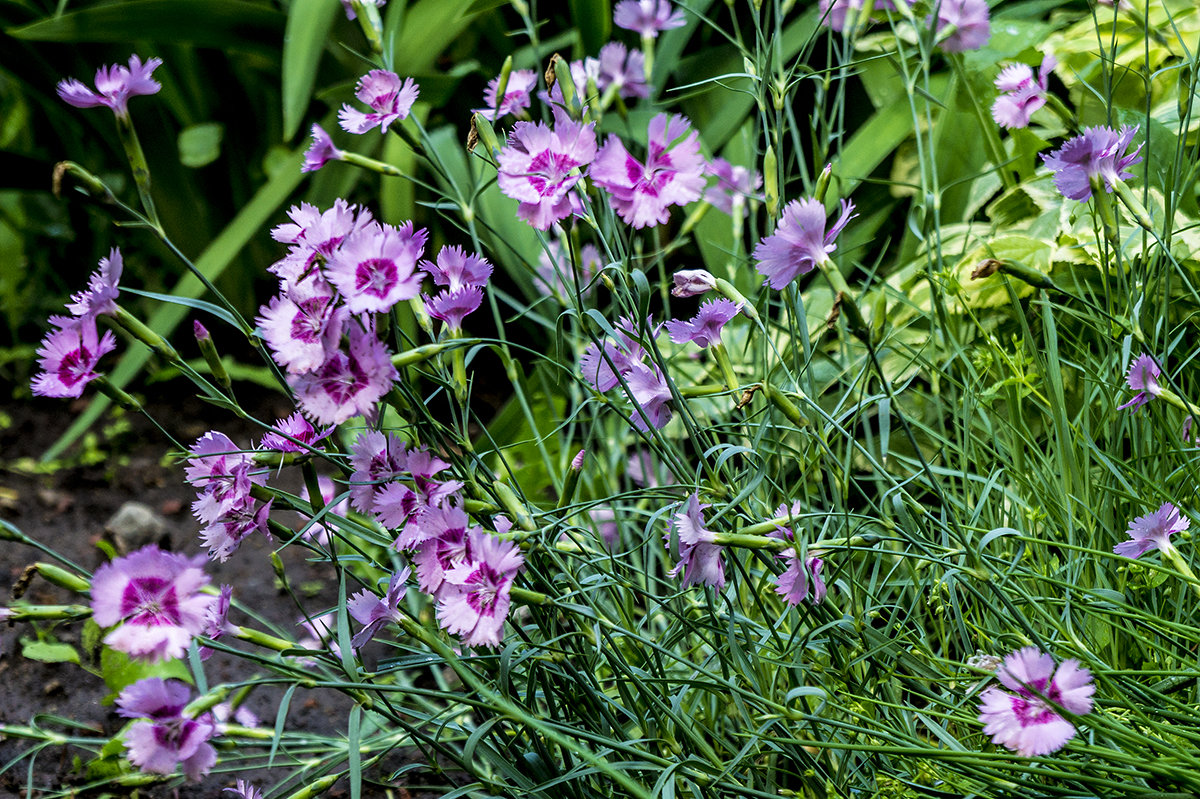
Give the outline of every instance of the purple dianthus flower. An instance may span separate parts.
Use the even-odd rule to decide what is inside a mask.
[[[476,286],[465,286],[457,290],[445,290],[434,296],[424,295],[424,307],[429,316],[443,322],[448,330],[456,333],[462,329],[462,322],[465,317],[479,308],[483,299],[483,290]]]
[[[356,97],[372,109],[371,113],[363,112],[345,103],[339,113],[339,120],[343,129],[353,134],[362,134],[377,126],[385,133],[389,125],[396,121],[406,119],[419,94],[419,89],[411,77],[402,81],[399,76],[387,70],[376,69],[369,72],[359,80],[356,90]]]
[[[500,76],[495,77],[488,83],[484,96],[486,107],[473,109],[473,113],[482,114],[492,122],[508,114],[516,114],[531,105],[531,92],[537,84],[538,74],[532,70],[511,70],[503,98],[497,103],[497,94],[500,88]]]
[[[123,270],[123,260],[119,249],[114,247],[110,252],[109,257],[100,259],[97,271],[90,276],[87,289],[72,295],[71,302],[65,307],[76,317],[117,314],[116,300],[119,295],[119,283]]]
[[[100,375],[96,370],[100,357],[116,349],[116,338],[110,330],[99,336],[94,317],[87,316],[79,319],[52,317],[50,321],[59,327],[46,335],[37,351],[40,372],[32,380],[32,390],[35,395],[62,398],[82,396],[84,387]]]
[[[352,313],[387,312],[398,302],[419,297],[423,273],[417,269],[428,236],[425,229],[414,229],[413,222],[407,222],[398,228],[373,222],[349,235],[328,262],[325,272],[330,282],[340,290],[346,308]]]
[[[784,559],[787,565],[784,572],[777,577],[776,593],[795,606],[806,600],[813,604],[820,604],[825,597],[827,590],[825,582],[820,575],[824,562],[820,557],[809,555],[802,560],[794,547],[783,550],[777,557]],[[792,528],[780,525],[775,531],[768,533],[767,537],[789,541],[795,540]],[[786,505],[780,505],[775,511],[775,517],[799,516],[802,507],[798,502],[793,504],[790,511]]]
[[[717,183],[707,189],[705,193],[705,200],[715,207],[727,214],[740,218],[748,214],[749,210],[746,206],[745,200],[749,198],[759,198],[757,193],[763,182],[762,175],[740,166],[735,166],[723,158],[714,158],[710,165],[710,171],[717,179]]]
[[[1084,129],[1082,134],[1069,140],[1061,147],[1048,155],[1042,155],[1043,162],[1054,171],[1054,182],[1059,191],[1067,198],[1083,202],[1091,199],[1093,178],[1102,182],[1110,193],[1115,183],[1130,178],[1134,174],[1125,170],[1140,160],[1141,145],[1131,153],[1126,152],[1139,128],[1122,127],[1119,132],[1107,127],[1099,126]]]
[[[960,52],[980,49],[986,44],[990,36],[989,7],[986,0],[940,0],[937,7],[939,41],[938,45],[944,52]],[[943,39],[940,35],[950,26],[954,26],[952,32]]]
[[[611,205],[626,223],[638,228],[667,223],[669,216],[668,206],[686,204],[700,198],[704,189],[705,161],[699,150],[699,136],[684,116],[659,114],[649,124],[646,162],[642,163],[628,153],[618,137],[612,135],[597,155],[590,172],[593,181],[609,193]]]
[[[116,699],[119,714],[125,718],[144,719],[131,725],[124,735],[129,760],[145,773],[172,774],[180,763],[188,780],[199,781],[216,764],[216,751],[209,741],[216,733],[216,724],[211,714],[207,713],[195,719],[182,715],[190,694],[189,686],[179,681],[154,677],[142,679],[126,687]]]
[[[672,341],[679,343],[692,342],[703,348],[720,343],[721,328],[738,314],[739,309],[736,304],[725,298],[716,298],[704,302],[700,307],[695,317],[690,320],[672,320],[666,322],[666,327]]]
[[[406,582],[410,574],[410,569],[406,567],[391,576],[384,598],[381,598],[368,589],[358,592],[347,601],[347,609],[354,618],[365,626],[352,638],[351,643],[355,649],[360,648],[377,635],[380,629],[388,622],[397,622],[403,617],[397,608],[406,591]]]
[[[1049,75],[1058,63],[1052,54],[1046,54],[1043,59],[1036,79],[1030,66],[1026,64],[1013,64],[1003,69],[996,78],[995,85],[1000,92],[992,107],[992,117],[997,124],[1005,128],[1023,128],[1028,126],[1033,113],[1044,106],[1047,100]]]
[[[309,418],[322,425],[338,425],[359,414],[369,419],[374,417],[378,402],[390,389],[398,373],[385,346],[378,340],[373,329],[363,329],[356,324],[349,327],[349,351],[337,350],[316,370],[293,379],[292,386],[301,409]]]
[[[109,647],[136,657],[160,660],[182,657],[193,637],[205,632],[209,610],[215,599],[199,591],[210,582],[202,567],[205,558],[201,555],[191,557],[162,551],[156,545],[151,545],[105,564],[96,570],[91,583],[91,603],[95,622],[102,627],[120,626],[108,633],[104,640]]]
[[[481,288],[486,285],[493,271],[492,265],[484,258],[474,253],[469,254],[460,247],[444,245],[437,255],[436,263],[423,260],[419,266],[431,275],[436,285],[448,287],[449,291],[454,292],[469,286]]]
[[[1190,526],[1190,520],[1182,515],[1176,506],[1167,501],[1156,511],[1135,518],[1129,524],[1127,533],[1130,537],[1130,541],[1124,541],[1116,545],[1113,550],[1115,554],[1136,559],[1151,549],[1164,550],[1170,546],[1170,535],[1187,530]]]
[[[510,607],[510,589],[516,574],[524,565],[524,558],[516,544],[475,529],[469,533],[472,560],[445,572],[445,583],[437,609],[439,624],[450,632],[459,635],[465,646],[499,646],[504,623]]]
[[[1162,389],[1158,382],[1158,378],[1161,374],[1161,370],[1152,357],[1144,353],[1134,358],[1131,363],[1127,374],[1126,381],[1129,388],[1137,392],[1130,401],[1118,407],[1118,410],[1131,407],[1136,412],[1140,407],[1161,394]]]
[[[343,157],[344,153],[334,145],[328,133],[319,124],[313,124],[311,129],[312,143],[306,152],[304,162],[301,168],[302,173],[319,170],[330,160],[339,160]]]
[[[704,528],[703,511],[712,506],[698,502],[698,492],[693,492],[682,504],[672,519],[671,525],[678,538],[679,562],[668,574],[673,577],[682,575],[682,587],[698,584],[708,585],[720,590],[726,582],[721,555],[723,547],[714,544],[716,534]],[[671,533],[664,536],[670,544]]]
[[[758,243],[754,253],[757,270],[766,277],[766,281],[773,289],[782,289],[797,277],[810,271],[828,260],[828,254],[836,249],[835,240],[852,216],[853,204],[845,200],[841,201],[841,216],[826,233],[826,213],[820,201],[810,198],[790,202],[784,209],[775,231]]]
[[[1074,725],[1059,713],[1059,707],[1079,717],[1092,711],[1094,686],[1090,672],[1073,659],[1067,659],[1056,667],[1052,656],[1030,646],[1008,654],[996,676],[1008,692],[994,686],[982,692],[979,720],[985,724],[984,732],[992,737],[992,741],[1026,757],[1045,755],[1062,748],[1076,733]]]
[[[92,91],[77,79],[69,78],[59,82],[57,92],[61,99],[73,106],[81,108],[107,106],[117,115],[123,117],[128,115],[127,101],[131,96],[156,94],[162,86],[150,76],[163,62],[158,58],[150,58],[143,64],[139,56],[131,55],[128,67],[117,65],[100,67],[95,74],[96,91]]]
[[[616,26],[637,32],[644,37],[656,38],[661,31],[682,27],[686,23],[682,11],[673,9],[669,0],[621,0],[614,9],[613,21]]]

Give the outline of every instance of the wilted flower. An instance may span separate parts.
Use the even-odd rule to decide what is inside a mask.
[[[339,113],[340,125],[349,133],[362,134],[377,126],[385,133],[389,125],[396,121],[406,119],[419,94],[419,89],[411,77],[402,82],[399,76],[387,70],[377,69],[369,72],[359,80],[356,90],[356,97],[372,109],[372,113],[362,112],[345,103]]]
[[[1141,161],[1140,153],[1142,145],[1131,153],[1126,152],[1139,128],[1124,126],[1119,132],[1107,127],[1099,126],[1084,129],[1082,134],[1069,140],[1061,147],[1048,155],[1042,155],[1043,162],[1054,171],[1054,184],[1065,197],[1082,202],[1089,200],[1092,193],[1092,179],[1099,179],[1111,193],[1114,183],[1134,176],[1126,168]]]
[[[997,124],[1005,128],[1023,128],[1028,126],[1033,113],[1045,105],[1047,98],[1049,73],[1056,67],[1057,62],[1053,55],[1047,53],[1044,57],[1036,80],[1030,66],[1025,64],[1013,64],[1002,70],[995,80],[996,88],[1002,93],[995,101],[992,107],[992,115]]]
[[[128,67],[116,65],[100,67],[95,74],[96,93],[76,79],[70,78],[59,82],[57,92],[61,99],[73,106],[81,108],[100,106],[107,106],[118,116],[128,116],[127,100],[132,96],[156,94],[161,88],[161,84],[152,79],[151,75],[163,62],[158,58],[150,58],[143,64],[139,56],[131,55]]]
[[[1181,515],[1177,507],[1168,501],[1156,511],[1137,517],[1130,522],[1127,532],[1131,539],[1117,544],[1113,550],[1115,554],[1136,559],[1151,549],[1166,550],[1170,546],[1170,536],[1175,533],[1182,532],[1189,528],[1191,520]]]
[[[1009,654],[997,674],[997,678],[1012,694],[994,686],[985,690],[981,696],[979,720],[985,724],[984,732],[992,737],[992,741],[1026,757],[1044,755],[1062,748],[1077,733],[1074,725],[1058,713],[1060,708],[1079,717],[1092,711],[1094,686],[1090,672],[1073,659],[1067,659],[1056,667],[1052,656],[1030,646]]]
[[[215,765],[217,758],[215,748],[207,741],[216,734],[216,725],[210,713],[194,719],[183,715],[190,693],[188,686],[180,681],[154,677],[140,680],[126,687],[116,699],[119,714],[126,718],[146,719],[131,725],[124,735],[129,760],[145,773],[172,774],[180,763],[189,781],[198,781]]]
[[[662,31],[683,26],[686,21],[681,11],[673,10],[669,0],[621,0],[614,9],[614,24],[619,27],[637,32],[643,36],[654,38]]]
[[[784,209],[775,231],[758,243],[754,253],[757,270],[766,277],[766,281],[773,289],[782,289],[797,277],[810,271],[828,260],[828,254],[836,249],[835,240],[852,216],[853,204],[845,200],[841,201],[841,216],[826,233],[826,215],[824,207],[820,201],[810,198],[790,202]]]
[[[209,610],[215,599],[199,592],[210,582],[202,567],[205,558],[201,555],[191,557],[162,551],[154,544],[100,566],[93,576],[91,586],[91,605],[95,622],[103,628],[121,624],[104,638],[104,642],[113,649],[138,657],[160,660],[182,657],[192,638],[206,631]]]
[[[938,19],[939,47],[946,52],[960,52],[980,49],[986,44],[990,36],[989,8],[986,0],[941,0],[938,4]],[[940,37],[947,28],[953,28],[945,38]]]
[[[667,223],[669,219],[669,206],[686,204],[700,198],[704,188],[705,161],[699,150],[699,136],[684,116],[659,114],[649,124],[646,160],[644,164],[630,155],[618,137],[612,135],[597,155],[590,172],[593,181],[609,193],[611,205],[626,223],[638,228]]]
[[[302,172],[316,171],[323,167],[329,160],[340,160],[344,154],[341,150],[335,147],[330,137],[320,125],[314,123],[311,129],[312,143],[306,153],[304,162],[301,168]]]
[[[738,305],[725,298],[707,300],[700,307],[696,316],[690,320],[672,320],[665,323],[672,342],[679,343],[692,342],[703,348],[720,343],[720,335],[724,325],[734,318],[739,312]]]
[[[1129,388],[1137,392],[1130,401],[1117,408],[1122,409],[1131,407],[1135,411],[1155,397],[1159,396],[1162,391],[1157,379],[1161,374],[1161,369],[1149,355],[1143,353],[1132,360],[1127,374],[1126,381]]]

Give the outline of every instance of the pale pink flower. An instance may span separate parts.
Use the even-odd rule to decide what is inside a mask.
[[[195,719],[182,715],[190,695],[189,686],[179,681],[153,677],[142,679],[126,687],[116,699],[118,713],[125,718],[144,719],[131,725],[123,736],[130,762],[144,772],[169,775],[181,764],[188,780],[199,781],[216,764],[216,751],[209,741],[216,733],[216,724],[211,714],[206,713]]]
[[[1030,646],[1009,654],[996,676],[1008,692],[994,686],[982,692],[979,720],[985,724],[984,733],[992,737],[992,742],[1003,746],[1025,757],[1045,755],[1062,748],[1076,733],[1075,725],[1060,714],[1060,708],[1075,716],[1087,715],[1092,709],[1095,688],[1090,672],[1073,659],[1067,659],[1056,667],[1052,656]]]
[[[1002,70],[995,80],[996,87],[1001,93],[993,103],[992,115],[997,124],[1005,128],[1023,128],[1029,125],[1032,114],[1046,104],[1048,93],[1048,77],[1057,64],[1053,55],[1047,53],[1044,57],[1036,80],[1030,66],[1025,64],[1012,64]]]
[[[313,124],[311,129],[312,143],[306,153],[304,162],[301,168],[302,173],[319,170],[330,160],[341,160],[344,153],[334,145],[328,133],[318,124]]]
[[[1154,398],[1159,396],[1163,392],[1157,378],[1161,375],[1161,370],[1152,357],[1144,353],[1133,359],[1128,370],[1126,381],[1129,388],[1136,392],[1130,401],[1118,407],[1118,410],[1132,407],[1134,412]]]
[[[680,27],[685,24],[685,19],[682,11],[673,9],[669,0],[621,0],[614,8],[614,24],[619,27],[637,32],[642,36],[654,38],[662,31]]]
[[[705,200],[715,207],[727,214],[741,218],[749,213],[745,200],[759,198],[758,192],[763,182],[762,175],[741,166],[735,166],[723,158],[714,158],[708,170],[717,178],[717,183],[707,189],[705,193]]]
[[[682,587],[699,584],[711,586],[719,590],[724,587],[726,581],[721,555],[723,547],[715,544],[716,534],[704,528],[703,511],[712,506],[698,502],[698,493],[692,492],[672,518],[672,528],[678,539],[679,562],[669,573],[673,578],[682,574]],[[665,537],[669,547],[672,536],[669,532]]]
[[[554,108],[555,124],[553,130],[542,123],[518,122],[498,155],[498,185],[505,195],[519,201],[518,215],[539,230],[546,230],[553,224],[571,215],[573,207],[569,194],[582,178],[581,167],[591,163],[596,155],[596,142],[593,123],[584,124],[573,120],[562,109]]]
[[[403,617],[398,607],[406,591],[406,582],[410,574],[410,569],[406,567],[391,576],[384,598],[367,589],[359,592],[350,598],[347,603],[347,610],[356,620],[365,626],[352,638],[351,644],[357,650],[377,635],[384,625],[390,622],[397,622]]]
[[[497,104],[497,95],[501,78],[497,76],[488,83],[484,96],[486,107],[473,109],[473,113],[480,113],[493,122],[508,114],[516,114],[531,105],[531,92],[537,84],[538,76],[534,70],[511,70],[502,100]]]
[[[290,374],[295,375],[311,372],[321,367],[338,349],[350,315],[348,309],[337,302],[333,287],[324,281],[306,281],[291,286],[260,309],[256,322],[275,362]]]
[[[309,418],[322,425],[338,425],[355,416],[373,419],[377,410],[377,404],[390,389],[398,374],[387,349],[377,338],[373,329],[364,329],[358,325],[349,325],[349,349],[335,352],[316,370],[293,378],[292,386],[301,409]]]
[[[937,4],[937,27],[939,35],[951,25],[954,30],[939,42],[938,46],[945,52],[960,52],[980,49],[986,44],[990,36],[989,8],[986,0],[940,0]]]
[[[716,287],[716,279],[709,271],[702,269],[690,269],[676,271],[673,276],[674,287],[670,290],[672,295],[678,297],[690,297],[704,294]]]
[[[350,498],[352,506],[361,513],[370,514],[377,512],[373,497],[378,488],[407,471],[409,454],[406,444],[396,435],[369,429],[361,433],[351,448],[349,459],[350,465],[353,469],[350,480]]]
[[[97,271],[90,276],[87,289],[72,295],[71,302],[66,307],[75,317],[79,317],[116,314],[117,310],[116,300],[119,295],[119,283],[123,269],[123,260],[119,249],[114,247],[111,251],[109,257],[100,259]]]
[[[285,419],[278,419],[273,428],[262,436],[260,449],[282,452],[308,452],[306,447],[314,447],[334,432],[334,428],[330,427],[320,432],[298,411]]]
[[[480,531],[471,531],[470,535],[472,560],[445,572],[445,581],[452,589],[443,586],[442,595],[437,608],[439,623],[450,632],[459,635],[465,646],[499,646],[504,623],[511,603],[510,590],[515,575],[524,566],[524,557],[515,544]]]
[[[776,581],[776,593],[795,606],[806,600],[813,604],[822,603],[827,591],[826,585],[820,574],[824,564],[821,558],[811,555],[801,559],[795,547],[782,550],[777,557],[784,559],[787,565],[784,572],[779,575]],[[781,540],[794,541],[794,534],[792,528],[787,526],[780,526],[766,536]],[[789,515],[787,504],[778,506],[774,513],[775,517],[785,517]],[[790,511],[791,516],[798,516],[802,509],[800,502],[795,502]]]
[[[1166,502],[1156,511],[1137,517],[1129,522],[1127,533],[1131,539],[1117,544],[1113,550],[1115,554],[1136,559],[1151,549],[1165,550],[1170,546],[1170,538],[1173,534],[1185,531],[1190,528],[1190,519],[1182,515],[1174,504]]]
[[[835,239],[852,217],[853,203],[843,200],[841,204],[841,216],[827,232],[825,208],[817,199],[791,201],[784,209],[775,231],[769,236],[760,241],[755,250],[756,269],[766,278],[766,283],[775,289],[783,289],[797,277],[806,273],[828,260],[828,254],[836,249]]]
[[[398,228],[373,222],[348,236],[326,265],[326,277],[341,292],[345,306],[351,313],[387,312],[398,302],[419,297],[423,273],[417,269],[427,238],[427,230],[414,228],[412,222],[407,222]]]

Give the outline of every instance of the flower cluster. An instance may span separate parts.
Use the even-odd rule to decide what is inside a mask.
[[[192,506],[193,515],[204,525],[200,537],[213,559],[225,562],[240,545],[244,539],[256,531],[269,535],[267,525],[272,501],[262,502],[252,494],[252,488],[266,483],[266,470],[257,467],[250,452],[240,449],[225,435],[216,431],[210,431],[197,440],[190,450],[191,457],[185,471],[186,480],[200,491]]]

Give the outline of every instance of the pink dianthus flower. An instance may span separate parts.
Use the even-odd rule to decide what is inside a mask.
[[[590,171],[593,181],[609,193],[611,205],[626,223],[638,228],[667,223],[669,219],[669,206],[686,204],[700,198],[704,189],[705,160],[700,153],[698,135],[684,116],[659,114],[651,120],[648,130],[647,158],[643,164],[628,153],[618,137],[612,135],[597,155]]]
[[[323,425],[338,425],[355,416],[373,419],[380,399],[389,391],[398,374],[387,349],[377,338],[373,328],[364,329],[357,324],[349,326],[349,346],[347,350],[339,350],[330,355],[322,365],[312,372],[295,377],[291,383],[301,409],[312,420]]]
[[[581,168],[592,162],[596,155],[596,142],[593,123],[584,124],[573,120],[561,108],[554,108],[555,124],[553,130],[542,123],[518,122],[498,155],[499,170],[498,185],[505,195],[519,201],[518,215],[538,230],[546,230],[553,224],[571,215],[573,208],[569,194],[582,178]]]
[[[960,52],[980,49],[986,44],[990,36],[990,12],[987,0],[941,0],[937,4],[937,26],[940,40],[937,45],[945,52]],[[953,25],[952,33],[941,39],[942,32]]]
[[[699,502],[698,493],[693,492],[684,502],[672,519],[672,528],[678,537],[679,562],[668,574],[673,577],[682,575],[682,587],[698,584],[709,585],[719,590],[724,587],[726,581],[721,555],[724,547],[714,544],[716,534],[704,528],[703,511],[712,506]],[[669,546],[671,536],[669,532],[665,537]]]
[[[397,227],[372,222],[349,235],[330,259],[325,269],[328,280],[341,292],[345,306],[351,313],[387,312],[398,302],[419,297],[423,273],[417,269],[427,238],[427,230],[415,229],[411,221]]]
[[[205,558],[201,555],[191,557],[162,551],[154,544],[100,566],[93,576],[91,586],[91,605],[95,622],[102,627],[120,626],[108,633],[104,641],[109,647],[136,657],[160,660],[182,657],[193,637],[205,631],[207,616],[215,598],[199,592],[210,581],[202,568]]]
[[[516,544],[477,530],[470,533],[472,560],[445,572],[445,581],[452,589],[443,588],[442,595],[437,607],[439,624],[450,632],[459,635],[465,646],[499,646],[504,623],[511,604],[510,591],[515,575],[524,566],[524,558]]]
[[[47,334],[37,351],[39,366],[41,370],[32,381],[32,390],[35,395],[62,398],[82,396],[84,386],[101,375],[96,371],[100,357],[116,349],[116,338],[110,330],[99,336],[94,317],[88,316],[78,319],[55,317],[49,321],[61,327]]]
[[[775,231],[758,243],[754,253],[757,269],[766,279],[767,284],[776,289],[782,289],[797,277],[810,271],[828,260],[828,254],[836,249],[835,239],[852,217],[853,204],[843,199],[841,205],[841,216],[826,233],[826,213],[820,201],[810,198],[790,202],[784,209]]]
[[[399,76],[387,70],[376,69],[369,72],[359,80],[356,90],[356,97],[371,108],[372,112],[362,112],[345,103],[339,113],[339,120],[343,129],[353,134],[362,134],[375,127],[379,127],[384,134],[392,123],[406,118],[419,95],[419,88],[411,77],[402,81]]]
[[[96,91],[92,91],[77,79],[69,78],[59,82],[57,92],[61,99],[73,106],[81,108],[101,106],[108,106],[117,116],[128,116],[127,102],[131,96],[156,94],[162,86],[150,76],[163,62],[158,58],[150,58],[143,64],[139,56],[131,55],[128,67],[117,65],[100,67],[95,74]]]
[[[1129,522],[1127,533],[1131,539],[1117,544],[1113,550],[1115,554],[1135,559],[1152,549],[1166,550],[1171,547],[1170,540],[1171,535],[1185,531],[1190,527],[1190,519],[1182,515],[1174,504],[1166,502],[1156,511],[1137,517]]]
[[[330,160],[341,160],[344,153],[334,145],[328,133],[318,124],[313,124],[311,129],[312,143],[306,152],[304,162],[301,168],[302,173],[319,170]]]
[[[992,118],[1003,128],[1024,128],[1028,126],[1033,113],[1044,106],[1047,102],[1049,74],[1058,63],[1052,54],[1046,54],[1035,79],[1032,68],[1026,64],[1012,64],[1001,71],[995,81],[996,88],[1002,92],[992,104]]]
[[[1067,659],[1056,667],[1052,656],[1030,646],[1008,654],[996,676],[1008,692],[994,686],[982,692],[979,720],[985,724],[984,732],[992,737],[992,741],[1026,757],[1045,755],[1063,747],[1076,733],[1075,725],[1060,714],[1059,708],[1079,717],[1092,711],[1094,686],[1090,672],[1073,659]]]
[[[1082,202],[1091,199],[1093,179],[1098,179],[1110,193],[1115,183],[1134,176],[1126,168],[1141,161],[1140,153],[1142,145],[1131,153],[1126,152],[1139,128],[1125,126],[1118,131],[1102,126],[1084,128],[1082,134],[1071,139],[1050,154],[1041,156],[1044,162],[1054,173],[1054,183],[1064,197]]]
[[[1131,363],[1126,378],[1127,386],[1136,393],[1130,401],[1118,407],[1118,410],[1132,407],[1134,412],[1162,393],[1162,389],[1158,381],[1162,371],[1152,357],[1144,353],[1134,358]]]
[[[216,733],[216,724],[211,714],[206,713],[196,719],[182,715],[190,694],[189,686],[179,681],[153,677],[140,680],[126,687],[116,699],[119,714],[125,718],[142,719],[129,727],[124,736],[129,761],[144,772],[169,775],[181,764],[188,780],[199,781],[216,764],[216,751],[209,741]]]
[[[538,74],[532,70],[511,70],[503,98],[497,104],[497,94],[500,88],[500,76],[495,77],[488,83],[484,96],[486,107],[473,109],[473,113],[482,114],[492,122],[508,114],[515,114],[530,106],[532,89],[537,85]]]
[[[614,24],[619,27],[634,31],[645,37],[655,38],[662,31],[680,27],[686,23],[682,11],[673,9],[669,0],[621,0],[614,8]]]

